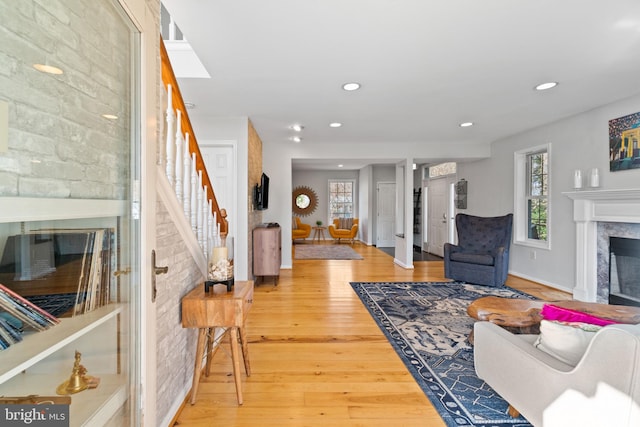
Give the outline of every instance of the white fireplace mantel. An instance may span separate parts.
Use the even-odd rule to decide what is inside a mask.
[[[601,190],[566,192],[562,194],[573,200],[573,218],[576,224],[576,282],[573,291],[574,299],[591,302],[596,302],[597,293],[597,222],[606,222],[640,223],[640,188],[635,189]]]

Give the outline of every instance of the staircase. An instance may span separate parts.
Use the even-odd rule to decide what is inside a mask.
[[[205,258],[216,240],[228,234],[228,225],[217,202],[213,186],[208,174],[174,73],[162,38],[160,42],[162,79],[166,95],[166,119],[165,130],[166,142],[159,152],[158,166],[167,180],[160,186],[160,192],[171,193],[176,200]]]

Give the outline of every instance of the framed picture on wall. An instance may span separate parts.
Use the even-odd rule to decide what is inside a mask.
[[[640,112],[614,119],[609,121],[609,149],[610,171],[617,171],[638,168],[640,168]]]

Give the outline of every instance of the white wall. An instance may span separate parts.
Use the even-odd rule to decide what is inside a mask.
[[[389,182],[396,183],[395,172],[395,164],[383,165],[378,164],[373,166],[373,184],[371,190],[373,192],[372,201],[372,214],[371,218],[372,228],[371,244],[376,244],[377,240],[377,212],[378,200],[377,185],[381,182]]]
[[[585,172],[590,168],[599,167],[601,177],[601,188],[609,189],[637,187],[640,180],[640,169],[610,173],[608,165],[608,120],[640,111],[640,95],[620,102],[606,106],[507,138],[494,142],[490,149],[483,147],[442,146],[436,143],[410,144],[312,144],[295,144],[263,141],[263,170],[271,177],[269,209],[263,212],[264,222],[278,222],[282,227],[282,268],[291,268],[291,192],[295,185],[310,185],[298,176],[294,179],[291,167],[291,159],[323,159],[329,154],[344,159],[371,159],[372,164],[395,163],[402,159],[421,159],[421,163],[469,158],[488,158],[458,165],[458,178],[465,178],[469,183],[468,208],[465,212],[477,215],[496,215],[513,212],[514,151],[551,142],[551,208],[550,217],[551,251],[535,249],[535,259],[532,259],[531,248],[518,245],[512,247],[510,266],[511,273],[569,291],[574,285],[575,255],[575,225],[572,218],[572,204],[561,192],[572,191],[572,171],[579,168]],[[364,170],[357,175],[359,181],[364,179],[368,199],[364,200],[361,187],[358,206],[359,212],[366,206],[372,213],[376,210],[375,183],[382,181],[395,181],[395,168],[375,165],[371,172]],[[375,215],[371,214],[363,225],[363,240],[369,244],[375,243]],[[327,211],[324,193],[326,185],[310,184],[318,194],[321,205],[311,218],[326,221],[319,213]],[[204,132],[210,139],[232,139],[238,137],[226,131],[211,136]],[[410,197],[406,209],[412,209]]]
[[[405,159],[411,165],[415,158],[425,159],[470,158],[480,158],[487,157],[490,151],[488,146],[479,146],[430,143],[426,142],[418,143],[403,143],[391,142],[387,144],[355,144],[315,143],[294,144],[269,141],[263,141],[263,169],[271,177],[270,194],[270,208],[264,212],[264,222],[278,222],[282,228],[282,268],[291,268],[291,219],[292,215],[291,206],[292,183],[291,159],[320,159],[337,158],[346,160],[351,159],[369,159],[371,164],[394,163]],[[408,200],[409,206],[407,210],[411,208],[412,200]]]
[[[373,186],[373,166],[368,166],[359,170],[358,181],[358,209],[357,207],[359,222],[358,238],[364,243],[369,245],[373,244],[371,239],[372,233],[372,223],[371,218],[375,216],[375,212],[373,204],[375,189]]]
[[[236,174],[236,196],[234,200],[234,206],[225,206],[228,213],[228,219],[233,225],[229,227],[234,231],[235,256],[234,261],[234,272],[236,280],[249,280],[249,248],[250,236],[248,212],[252,209],[251,201],[246,198],[249,193],[248,174],[248,131],[249,119],[245,117],[230,117],[228,118],[209,118],[198,122],[202,124],[196,131],[199,143],[215,143],[219,141],[231,142],[235,144],[236,162],[235,166]],[[212,185],[215,192],[215,181]]]
[[[470,163],[458,164],[458,177],[467,179],[469,191],[467,213],[487,216],[498,215],[514,211],[514,152],[546,143],[551,143],[550,188],[550,250],[535,249],[535,259],[532,259],[532,248],[520,245],[512,245],[510,265],[511,273],[569,291],[573,288],[575,280],[575,226],[571,201],[561,193],[572,190],[574,169],[582,169],[583,174],[593,167],[599,168],[601,189],[638,188],[640,183],[640,169],[613,172],[609,172],[608,155],[608,121],[613,119],[640,111],[640,95],[612,104],[492,143],[491,158]]]

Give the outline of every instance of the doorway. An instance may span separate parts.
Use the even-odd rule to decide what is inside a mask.
[[[448,176],[440,178],[433,178],[428,181],[425,190],[425,209],[427,221],[425,226],[426,234],[426,240],[425,248],[429,253],[443,257],[444,253],[444,243],[453,242],[454,236],[453,223],[453,218],[455,213],[454,202],[453,183],[455,180],[455,176]]]

